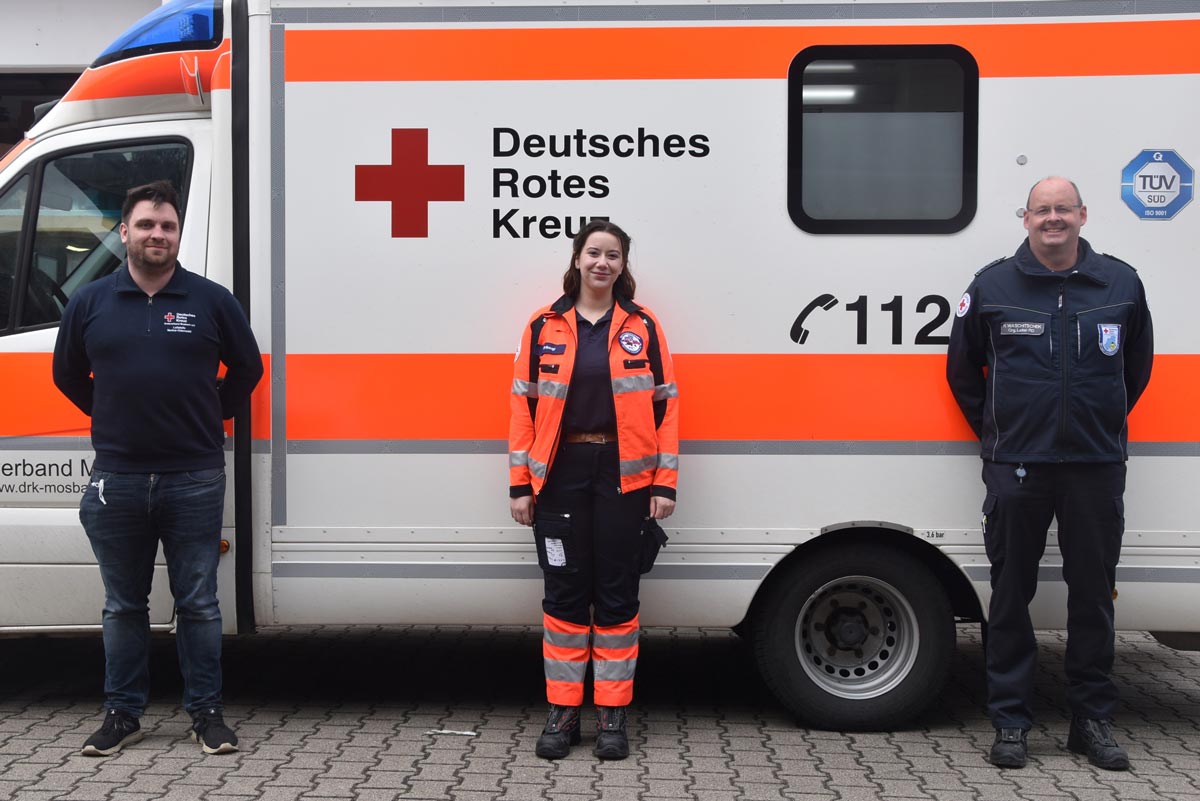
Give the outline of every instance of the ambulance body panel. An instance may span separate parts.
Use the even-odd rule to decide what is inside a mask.
[[[15,288],[32,286],[37,250],[18,241],[83,204],[55,197],[44,175],[59,154],[147,144],[167,150],[124,154],[140,170],[169,159],[185,172],[186,216],[180,262],[230,287],[247,304],[268,371],[233,444],[220,589],[228,633],[274,624],[536,624],[542,583],[531,535],[507,516],[507,413],[514,350],[530,310],[554,300],[573,234],[591,217],[609,217],[631,232],[638,298],[658,314],[674,354],[681,400],[679,508],[666,527],[671,540],[642,584],[643,625],[738,626],[751,637],[769,686],[811,721],[844,727],[896,724],[937,692],[956,621],[982,620],[989,594],[978,449],[944,382],[945,344],[959,299],[976,269],[1015,250],[1023,235],[1019,210],[1032,183],[1052,173],[1077,179],[1090,212],[1085,238],[1139,268],[1154,316],[1157,360],[1149,389],[1131,418],[1126,537],[1118,577],[1117,625],[1123,629],[1194,633],[1200,589],[1194,486],[1200,486],[1199,358],[1187,306],[1197,294],[1190,200],[1200,60],[1188,45],[1200,31],[1200,2],[1143,13],[1099,12],[1094,3],[990,3],[592,4],[350,3],[227,0],[211,32],[196,22],[195,49],[144,53],[93,68],[0,167],[0,236],[17,236]],[[1,472],[38,472],[36,492],[0,475],[0,631],[95,630],[103,596],[75,510],[89,467],[88,423],[49,384],[55,326],[12,318],[0,339],[0,369],[30,390],[7,398]],[[1041,628],[1065,626],[1065,590],[1052,531],[1033,614]],[[170,599],[160,575],[151,604],[155,625],[170,625]],[[43,212],[12,220],[22,179]],[[846,642],[820,633],[861,602]],[[98,241],[116,222],[99,210],[85,224]],[[860,142],[884,130],[880,153]]]

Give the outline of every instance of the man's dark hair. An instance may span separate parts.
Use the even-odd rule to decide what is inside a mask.
[[[173,207],[182,222],[179,194],[169,181],[159,180],[143,185],[134,187],[128,190],[121,211],[121,218],[123,222],[128,223],[130,214],[134,206],[141,201],[149,201],[156,207],[164,203],[168,204]]]

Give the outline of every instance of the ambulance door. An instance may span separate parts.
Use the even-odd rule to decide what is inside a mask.
[[[52,385],[51,362],[59,322],[69,298],[86,284],[114,272],[125,256],[118,229],[121,207],[127,188],[165,177],[182,190],[185,215],[180,261],[190,269],[204,273],[209,197],[209,129],[206,121],[173,122],[121,126],[52,136],[28,145],[0,171],[0,631],[83,629],[99,627],[104,593],[92,552],[78,519],[78,501],[88,482],[94,458],[89,435],[90,422]],[[151,623],[167,627],[172,620],[173,606],[160,550],[150,605]]]

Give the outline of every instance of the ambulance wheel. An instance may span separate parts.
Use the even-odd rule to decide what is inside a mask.
[[[827,549],[799,559],[769,586],[754,619],[754,649],[759,669],[768,687],[797,718],[813,727],[832,730],[893,729],[914,719],[939,696],[955,646],[954,620],[949,600],[933,573],[924,564],[900,550],[867,544],[849,549]]]

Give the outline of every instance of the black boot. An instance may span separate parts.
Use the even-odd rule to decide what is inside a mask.
[[[552,704],[549,710],[547,721],[535,747],[535,752],[538,757],[549,759],[561,759],[568,755],[571,747],[581,741],[579,706],[563,706]]]
[[[1127,753],[1114,739],[1110,721],[1102,719],[1087,719],[1075,716],[1072,720],[1069,731],[1068,748],[1072,752],[1086,755],[1090,763],[1105,770],[1122,771],[1130,769],[1130,763]]]
[[[616,760],[625,759],[629,753],[626,725],[627,720],[626,707],[622,706],[598,706],[596,710],[597,714],[597,736],[594,753],[598,758],[606,760]]]

